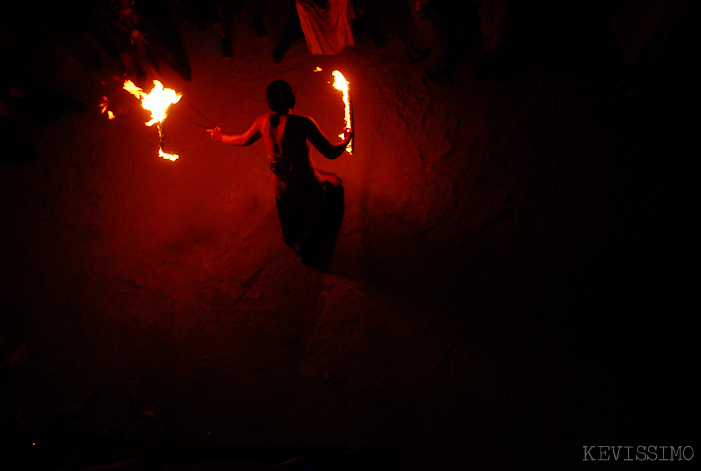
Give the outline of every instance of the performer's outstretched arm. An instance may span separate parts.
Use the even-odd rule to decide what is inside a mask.
[[[341,142],[333,145],[321,131],[315,121],[311,118],[307,118],[306,125],[306,137],[318,151],[328,159],[335,159],[342,155],[346,147],[350,142],[353,137],[353,130],[350,131],[345,139]]]
[[[214,141],[220,141],[227,144],[242,146],[247,146],[257,141],[262,136],[259,129],[260,117],[253,124],[245,133],[238,135],[224,135],[220,127],[216,127],[213,129],[207,129]]]

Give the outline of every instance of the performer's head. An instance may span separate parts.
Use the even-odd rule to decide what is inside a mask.
[[[289,112],[296,104],[295,95],[295,89],[285,81],[279,80],[275,80],[269,84],[266,90],[266,98],[269,106],[272,111],[279,113]]]

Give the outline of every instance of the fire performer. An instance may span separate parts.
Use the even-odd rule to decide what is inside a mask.
[[[266,88],[266,98],[271,111],[257,118],[246,133],[238,135],[225,135],[219,127],[207,130],[213,140],[233,145],[247,146],[263,138],[271,169],[278,213],[285,243],[294,248],[301,257],[310,249],[306,244],[323,215],[337,203],[343,206],[343,187],[339,177],[316,168],[310,156],[309,142],[326,158],[335,159],[342,155],[353,137],[353,129],[346,133],[342,142],[332,144],[311,117],[293,114],[292,110],[296,104],[295,89],[284,81],[275,80]]]

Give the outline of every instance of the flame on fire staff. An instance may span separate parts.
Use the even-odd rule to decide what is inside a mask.
[[[345,106],[344,111],[345,133],[355,129],[353,126],[353,116],[352,103],[350,95],[350,83],[345,78],[343,74],[338,70],[334,70],[332,73],[335,79],[333,85],[334,88],[342,92],[343,96],[343,101]],[[347,146],[346,151],[353,155],[353,148],[355,137],[354,137],[351,144]],[[344,139],[344,133],[342,133],[338,136],[342,139]]]

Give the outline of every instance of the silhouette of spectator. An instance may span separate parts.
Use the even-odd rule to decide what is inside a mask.
[[[513,24],[516,17],[516,8],[513,0],[475,0],[480,22],[482,41],[482,64],[476,73],[477,78],[484,79],[493,74],[498,81],[506,80],[513,70],[511,60],[507,52],[508,41],[513,29]]]
[[[146,59],[151,66],[157,69],[162,62],[166,63],[186,80],[191,80],[191,69],[186,51],[174,22],[171,9],[167,0],[140,0],[136,4],[142,17],[141,24],[148,39],[146,50]]]
[[[476,29],[478,24],[474,7],[471,2],[456,2],[449,0],[418,0],[413,2],[413,11],[410,16],[404,13],[404,30],[402,35],[403,41],[408,51],[408,58],[411,63],[417,63],[424,60],[429,61],[424,70],[425,77],[434,83],[445,86],[451,85],[454,81],[453,70],[457,61],[464,52],[465,44],[470,41],[469,35]]]
[[[253,12],[245,17],[249,25],[253,30],[256,35],[260,38],[267,38],[269,35],[267,28],[263,20],[263,14],[265,11],[267,0],[255,0],[254,5]],[[243,12],[246,13],[248,9],[244,8]]]
[[[316,168],[309,154],[309,142],[327,159],[335,159],[342,155],[353,136],[353,129],[345,140],[334,145],[329,141],[312,118],[291,113],[295,105],[295,90],[286,82],[277,79],[267,87],[265,96],[272,112],[259,116],[245,133],[238,135],[225,135],[219,127],[208,130],[213,140],[240,146],[247,146],[263,138],[271,169],[278,213],[285,243],[293,247],[302,258],[314,248],[308,243],[319,230],[325,214],[330,210],[343,208],[343,188],[340,179],[335,175]]]
[[[225,24],[220,15],[219,10],[220,3],[216,0],[187,0],[186,2],[191,14],[195,14],[195,27],[200,31],[204,31],[206,28],[205,24],[210,24],[219,36],[221,42],[220,51],[224,57],[232,57],[233,55],[231,32],[229,24]]]
[[[136,58],[137,54],[145,57],[148,41],[146,33],[142,31],[141,16],[137,11],[132,8],[133,0],[101,0],[98,13],[101,26],[108,35],[116,49],[120,61],[126,76],[139,83],[145,78],[145,72],[140,66]]]
[[[186,16],[190,19],[196,29],[203,32],[206,28],[206,24],[210,24],[220,38],[221,44],[220,50],[223,56],[228,58],[233,56],[231,21],[231,14],[240,13],[244,19],[258,37],[263,38],[268,37],[268,32],[263,20],[263,15],[267,0],[256,0],[251,14],[242,0],[186,0],[185,4],[187,8]]]
[[[287,19],[282,28],[276,49],[273,53],[273,61],[276,63],[280,63],[284,58],[287,52],[293,44],[304,36],[299,19],[297,11],[295,0],[288,0],[286,4],[288,12]]]
[[[378,9],[377,3],[369,0],[353,0],[355,18],[352,22],[354,31],[361,32],[367,34],[377,49],[380,49],[385,44],[385,38],[380,26],[379,22],[380,13]]]
[[[134,0],[101,0],[97,5],[96,15],[102,29],[116,49],[118,57],[127,77],[136,83],[142,84],[147,75],[139,63],[140,58],[146,61],[156,74],[160,62],[165,62],[175,70],[186,80],[190,80],[190,65],[183,48],[176,44],[177,39],[169,19],[167,8],[161,2],[155,1],[138,3],[141,9],[135,8]],[[150,18],[146,18],[144,11],[150,12]]]
[[[10,67],[8,58],[1,58],[0,63],[0,150],[3,163],[11,163],[34,160],[36,153],[22,137],[22,133],[18,131],[16,119],[22,118],[33,125],[46,123],[54,121],[70,110],[82,114],[87,111],[87,105],[60,92],[50,88],[37,85],[19,73],[15,67]]]
[[[102,67],[99,51],[91,41],[87,40],[86,32],[93,19],[92,10],[86,0],[63,0],[59,2],[43,0],[39,2],[32,2],[20,8],[25,10],[19,14],[25,17],[24,21],[29,23],[29,29],[34,31],[34,36],[47,48],[47,52],[53,53],[55,48],[61,49],[82,65],[85,71]],[[61,59],[57,56],[52,54],[51,60]]]

